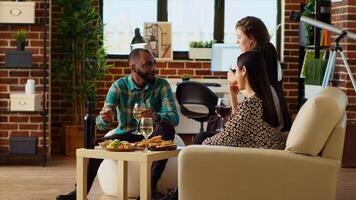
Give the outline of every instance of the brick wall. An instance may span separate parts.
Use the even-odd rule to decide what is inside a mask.
[[[286,31],[285,44],[285,63],[283,64],[285,87],[285,93],[291,112],[295,112],[297,108],[298,82],[297,74],[298,74],[298,24],[287,19],[291,10],[299,10],[299,3],[295,3],[295,1],[286,1],[286,23],[285,27]],[[226,78],[225,73],[210,72],[210,62],[197,62],[186,60],[184,61],[178,61],[158,62],[159,76],[166,78],[179,78],[182,73],[190,74],[192,78]],[[70,123],[71,117],[64,111],[67,104],[60,99],[62,92],[55,82],[52,82],[52,100],[51,104],[52,108],[52,127],[51,132],[53,144],[53,151],[59,153],[61,150],[61,146],[60,142],[63,135],[61,127],[62,123]],[[112,73],[103,80],[99,81],[98,93],[100,100],[95,109],[99,109],[103,106],[103,101],[108,89],[113,81],[129,73],[128,63],[124,60],[115,60],[113,58],[110,62],[113,66],[109,71]],[[52,43],[56,43],[56,28],[58,21],[58,17],[60,14],[60,10],[53,1],[52,12]],[[56,54],[55,47],[52,50],[52,55]]]
[[[300,3],[305,3],[305,0],[285,0],[285,17],[284,58],[283,70],[284,74],[284,89],[289,108],[292,113],[297,112],[298,80],[298,59],[299,55],[298,36],[298,23],[289,20],[289,15],[291,11],[298,11],[300,7]],[[168,62],[158,62],[159,76],[167,78],[179,78],[181,74],[186,73],[191,74],[193,78],[225,78],[225,73],[214,73],[209,70],[210,62],[176,61],[170,61]],[[51,108],[52,115],[51,118],[51,129],[53,152],[58,153],[61,151],[61,139],[62,137],[61,124],[70,122],[71,119],[69,114],[66,114],[66,103],[61,100],[62,93],[61,89],[55,82],[51,82],[52,97]],[[99,81],[99,88],[98,93],[100,100],[96,107],[98,109],[102,106],[104,98],[108,89],[113,81],[129,73],[128,63],[124,60],[115,60],[113,59],[109,61],[114,66],[110,69],[111,75],[106,76],[105,80]],[[332,3],[333,22],[337,25],[338,21],[342,27],[348,26],[350,31],[356,25],[351,21],[355,19],[351,13],[355,13],[354,8],[346,5],[354,5],[354,1],[344,1],[341,3]],[[339,81],[337,84],[341,87],[346,90],[349,96],[350,105],[348,108],[348,114],[352,121],[356,117],[353,111],[353,103],[356,102],[356,98],[349,82]],[[56,28],[59,19],[60,11],[54,0],[52,8],[52,44],[55,44],[57,38]],[[355,49],[354,42],[350,40],[344,40],[345,51],[352,69],[355,65],[355,60],[351,59]],[[335,77],[340,77],[340,80],[345,80],[345,72],[342,68],[338,68],[338,72]],[[8,39],[4,41],[0,39],[0,46],[8,46]],[[7,89],[7,83],[0,85],[0,91]],[[9,71],[1,71],[1,76],[9,76]],[[0,118],[1,121],[8,120],[8,116]],[[342,9],[342,16],[337,16],[338,11]],[[52,56],[59,52],[53,48]],[[3,108],[7,106],[1,100],[0,104]],[[0,53],[4,49],[0,48]],[[5,134],[0,133],[0,137]],[[96,1],[95,5],[98,5]]]
[[[331,9],[332,16],[331,21],[333,26],[347,30],[356,33],[356,0],[345,0],[341,2],[332,3],[332,11]],[[345,91],[348,97],[348,101],[347,114],[348,121],[356,121],[356,95],[349,77],[340,55],[337,56],[335,73],[334,80],[335,78],[334,84],[339,87]],[[348,63],[353,74],[354,80],[356,77],[356,41],[346,37],[346,38],[342,40],[340,44],[344,51]]]
[[[299,39],[298,34],[299,36],[299,23],[290,20],[289,18],[291,11],[300,11],[300,4],[306,2],[306,0],[285,0],[285,24],[284,29],[285,27],[284,38],[284,64],[283,68],[284,82],[284,91],[288,106],[291,113],[296,113],[298,106],[298,79],[299,57],[299,42],[298,44]]]
[[[210,72],[210,62],[202,62],[198,61],[194,62],[186,61],[172,61],[168,62],[157,62],[158,74],[159,77],[170,78],[180,78],[180,75],[184,73],[186,74],[190,74],[192,78],[226,78],[226,73],[216,72]],[[61,97],[61,90],[56,84],[52,84],[52,127],[51,132],[53,144],[53,151],[57,153],[62,151],[60,142],[53,142],[56,141],[61,141],[63,136],[62,125],[66,123],[70,124],[71,120],[71,117],[63,111],[66,104],[63,100],[57,97]],[[96,106],[97,114],[102,106],[108,90],[111,85],[111,83],[123,76],[124,76],[130,73],[130,70],[126,61],[127,60],[109,60],[113,67],[109,69],[110,74],[103,80],[99,81],[97,94],[99,98],[99,100]]]
[[[226,78],[226,73],[212,72],[210,70],[210,62],[205,61],[205,62],[198,61],[194,62],[190,61],[173,61],[163,62],[159,61],[157,64],[158,71],[158,76],[166,78],[180,78],[180,74],[189,74],[193,78]],[[52,87],[51,85],[52,95],[51,109],[52,113],[51,124],[52,125],[51,132],[53,144],[53,153],[60,153],[62,150],[61,142],[63,137],[62,124],[71,124],[71,116],[65,108],[69,107],[60,97],[62,96],[63,92],[56,82],[52,81]],[[97,110],[101,109],[105,97],[110,86],[113,81],[118,79],[121,77],[130,73],[130,69],[126,60],[111,59],[109,62],[113,67],[109,69],[110,74],[103,80],[98,81],[99,85],[97,93],[100,99],[96,106]],[[57,36],[57,31],[58,23],[61,11],[56,2],[53,2],[52,9],[52,44],[60,43]],[[54,47],[57,45],[52,45],[52,56],[58,55],[59,51]],[[94,6],[98,6],[97,1]]]
[[[24,92],[24,86],[28,78],[35,79],[36,89],[36,93],[42,93],[43,73],[43,40],[44,36],[43,32],[44,28],[43,23],[43,0],[36,0],[35,20],[35,24],[29,25],[17,25],[13,24],[9,25],[4,24],[0,24],[0,104],[0,152],[8,152],[9,136],[39,136],[39,147],[42,148],[42,119],[39,112],[10,112],[10,93],[15,92]],[[20,29],[25,29],[29,32],[27,34],[26,51],[32,52],[33,66],[32,68],[11,68],[5,67],[5,51],[16,49],[16,43],[13,34]],[[49,126],[47,123],[47,137],[49,134]],[[48,101],[48,94],[46,100]],[[47,36],[48,39],[49,34]]]

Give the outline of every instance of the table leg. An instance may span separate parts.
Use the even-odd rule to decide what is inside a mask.
[[[126,161],[120,161],[119,159],[118,164],[118,194],[119,192],[118,199],[121,200],[126,200],[127,198],[128,187],[127,182],[128,171],[127,166],[128,168],[128,162]]]
[[[152,162],[140,162],[140,200],[150,200],[151,198],[151,166]]]
[[[87,198],[87,162],[88,158],[78,157],[77,155],[76,162],[76,176],[77,188],[76,186],[77,194],[77,200],[86,200]]]

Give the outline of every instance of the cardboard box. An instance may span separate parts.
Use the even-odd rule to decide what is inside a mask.
[[[11,135],[10,140],[10,151],[8,151],[12,154],[37,154],[38,137],[12,137]]]
[[[35,23],[35,2],[24,2],[4,1],[0,1],[0,23],[17,23],[22,24],[27,23],[25,24],[32,23],[30,24]]]
[[[42,95],[40,94],[35,94],[15,93],[11,93],[10,96],[10,102],[11,100],[10,109],[12,111],[41,111],[42,109]]]

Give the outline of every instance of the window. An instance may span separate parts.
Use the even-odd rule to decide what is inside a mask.
[[[104,0],[103,4],[103,14],[102,12],[104,27],[104,44],[107,49],[107,54],[112,55],[129,54],[131,41],[134,35],[134,30],[136,27],[140,28],[142,34],[143,32],[143,22],[152,22],[156,21],[157,17],[157,0],[129,0],[125,1],[121,0]]]
[[[174,51],[189,51],[189,42],[193,40],[212,40],[214,36],[213,37],[214,23],[214,0],[192,0],[188,1],[180,0],[168,0],[168,22],[172,22],[172,45]]]
[[[232,43],[236,43],[235,25],[238,20],[246,16],[256,16],[263,20],[272,36],[271,42],[278,47],[276,28],[280,21],[280,1],[276,0],[100,0],[100,6],[104,24],[104,36],[105,44],[109,55],[127,55],[130,50],[130,44],[134,34],[134,28],[139,27],[142,35],[144,22],[169,21],[172,25],[172,42],[174,54],[174,58],[183,53],[183,58],[187,58],[187,52],[189,48],[189,42],[193,40],[209,40],[214,39],[219,42]]]

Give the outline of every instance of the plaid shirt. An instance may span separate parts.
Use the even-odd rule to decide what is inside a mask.
[[[137,122],[133,116],[133,108],[135,103],[138,102],[144,103],[146,107],[159,114],[161,119],[169,120],[173,126],[178,125],[179,119],[171,88],[168,82],[164,79],[160,78],[156,78],[153,82],[148,84],[142,89],[136,86],[132,79],[132,75],[128,75],[114,82],[109,89],[106,99],[105,106],[111,107],[114,113],[117,114],[118,127],[116,129],[116,134],[121,134],[133,131],[137,128]],[[104,121],[99,115],[96,119],[96,123],[99,129],[103,130],[109,128],[110,124]]]

